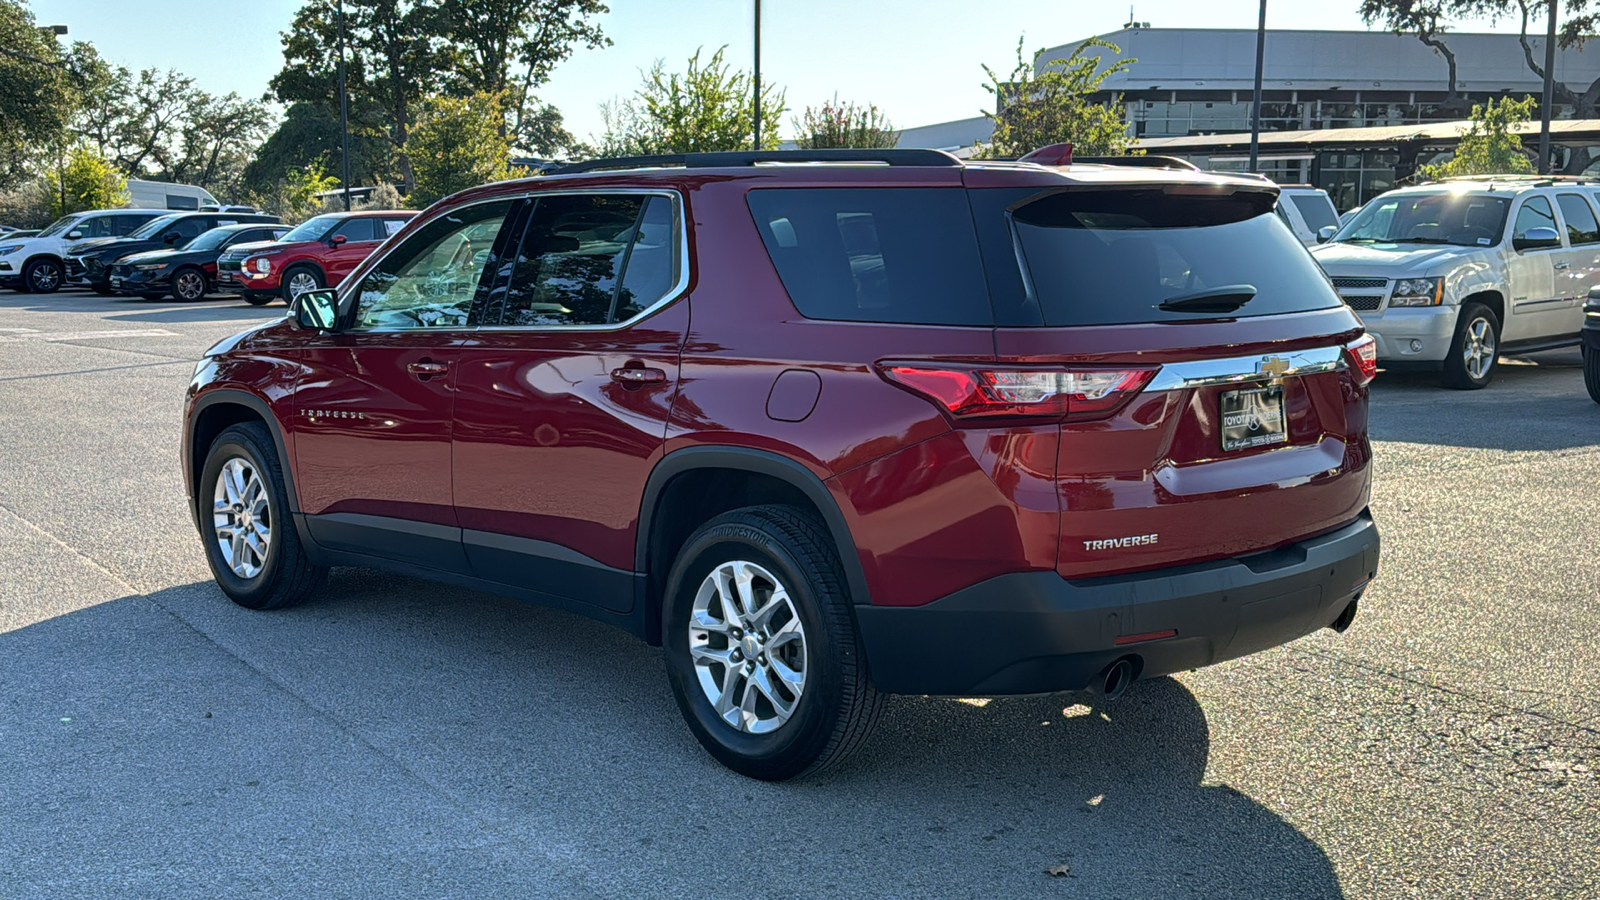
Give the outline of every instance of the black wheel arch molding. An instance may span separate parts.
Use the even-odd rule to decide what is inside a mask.
[[[292,461],[281,424],[268,402],[257,394],[236,388],[216,388],[202,392],[196,396],[189,408],[182,451],[185,480],[189,488],[189,507],[194,516],[199,517],[198,503],[203,491],[198,483],[200,466],[207,448],[196,446],[197,436],[195,426],[204,411],[218,405],[230,405],[243,407],[251,411],[264,423],[272,437],[279,460],[291,513],[295,518],[302,540],[306,539],[305,529],[300,521],[300,506],[296,489]]]
[[[676,477],[696,470],[715,469],[733,469],[771,477],[786,483],[801,493],[818,512],[832,537],[842,564],[853,603],[857,605],[871,604],[870,592],[857,548],[842,509],[822,478],[798,461],[771,451],[735,446],[693,446],[669,452],[653,467],[643,492],[636,536],[634,570],[652,577],[639,580],[639,590],[656,589],[655,576],[665,577],[666,572],[652,573],[650,537],[664,491]],[[641,602],[636,605],[641,610],[649,609],[649,602]]]

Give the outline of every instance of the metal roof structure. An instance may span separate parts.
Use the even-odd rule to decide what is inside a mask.
[[[1259,141],[1262,148],[1342,146],[1376,146],[1424,143],[1454,144],[1471,125],[1470,121],[1460,120],[1411,125],[1261,132]],[[1249,147],[1250,132],[1237,133],[1143,138],[1134,145],[1150,152],[1183,152],[1189,150]],[[1558,119],[1551,122],[1552,139],[1593,138],[1600,143],[1600,119]],[[1538,136],[1540,128],[1539,122],[1528,122],[1513,130],[1524,136]]]

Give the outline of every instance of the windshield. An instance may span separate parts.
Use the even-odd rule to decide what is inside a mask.
[[[294,228],[280,240],[286,242],[306,241],[319,240],[340,221],[340,217],[336,215],[326,215],[315,217],[304,222]]]
[[[178,220],[179,216],[174,214],[155,218],[130,234],[130,239],[141,240],[153,239],[161,234]]]
[[[219,248],[236,232],[225,228],[218,228],[204,232],[185,246],[184,250],[210,250]]]
[[[78,220],[79,216],[74,215],[60,218],[43,231],[36,236],[41,237],[50,237],[65,232],[72,224]]]
[[[1441,191],[1381,196],[1371,201],[1333,237],[1336,242],[1447,244],[1465,246],[1492,246],[1500,242],[1510,202],[1509,197],[1476,193]]]

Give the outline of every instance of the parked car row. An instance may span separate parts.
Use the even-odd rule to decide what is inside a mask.
[[[292,228],[275,216],[245,208],[163,214],[160,210],[97,210],[67,215],[33,238],[0,237],[0,285],[28,293],[49,294],[68,286],[86,288],[103,295],[117,294],[197,300],[212,292],[238,292],[250,303],[261,304],[336,283],[415,214],[412,210],[368,211],[322,215]]]

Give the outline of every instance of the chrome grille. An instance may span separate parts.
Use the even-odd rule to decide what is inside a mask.
[[[1331,279],[1333,284],[1337,288],[1381,288],[1386,287],[1389,281],[1385,278],[1333,276]]]

